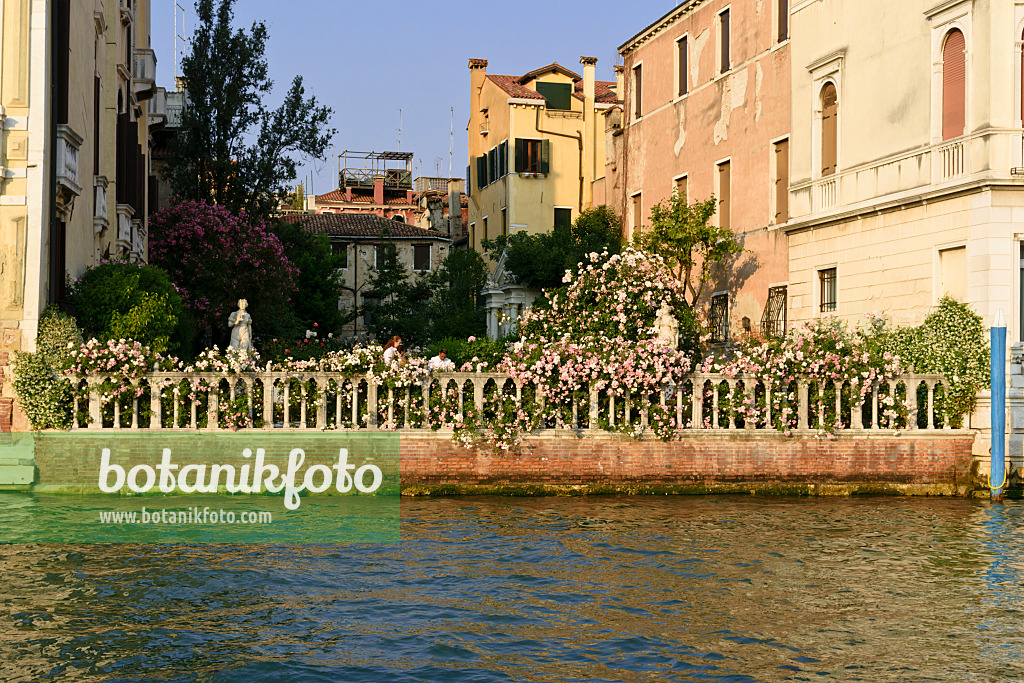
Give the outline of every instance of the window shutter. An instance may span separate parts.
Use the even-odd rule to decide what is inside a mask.
[[[789,159],[788,140],[783,140],[775,145],[776,159],[776,177],[775,182],[776,204],[775,222],[779,224],[784,223],[789,219],[788,206],[788,163]]]
[[[489,183],[493,183],[498,178],[497,167],[497,150],[493,148],[487,152],[488,166],[488,177]]]
[[[821,155],[822,171],[822,177],[834,174],[837,169],[837,140],[838,136],[837,121],[838,107],[837,92],[835,86],[829,82],[822,90],[822,151]]]
[[[730,68],[730,10],[727,9],[720,14],[721,60],[721,73],[727,72]]]
[[[724,162],[719,165],[719,192],[720,196],[719,213],[719,226],[726,229],[731,229],[731,166],[730,162]]]
[[[679,70],[678,95],[684,95],[688,93],[688,39],[685,37],[678,41],[678,66]]]
[[[507,146],[508,148],[507,141],[503,141],[498,148],[498,155],[499,177],[503,177],[507,175],[507,159],[508,155]]]
[[[782,42],[789,38],[789,0],[778,0],[778,42]]]
[[[484,188],[487,184],[487,171],[486,156],[477,157],[477,188]]]
[[[468,197],[472,195],[471,188],[472,190],[471,173],[471,166],[467,165],[465,177],[466,179],[465,186],[466,184],[466,193]]]
[[[521,173],[524,171],[525,161],[525,144],[523,140],[517,138],[514,143],[515,163],[514,169],[516,173]]]
[[[966,122],[965,120],[966,98],[965,86],[966,72],[965,38],[959,30],[953,30],[947,36],[943,50],[943,62],[942,133],[943,141],[964,135]]]
[[[550,169],[550,140],[545,139],[541,141],[541,150],[540,167],[539,172],[545,174],[549,173]]]

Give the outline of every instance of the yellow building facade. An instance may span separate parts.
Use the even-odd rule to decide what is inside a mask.
[[[0,176],[0,429],[11,428],[12,398],[10,360],[13,351],[34,349],[39,317],[47,306],[62,301],[65,295],[65,282],[106,258],[146,259],[148,227],[149,149],[150,129],[160,125],[167,117],[153,105],[156,58],[150,46],[150,0],[4,0],[0,5],[0,118],[2,125]],[[22,427],[15,411],[13,427]]]
[[[520,76],[486,74],[487,60],[470,59],[471,95],[468,135],[469,164],[467,174],[469,245],[482,252],[481,241],[516,232],[543,233],[572,222],[581,211],[593,206],[593,182],[604,177],[604,140],[603,113],[616,104],[615,82],[595,81],[596,58],[582,57],[582,76],[556,63]]]

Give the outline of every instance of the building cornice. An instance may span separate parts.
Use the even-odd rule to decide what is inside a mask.
[[[621,45],[618,49],[619,54],[623,56],[648,41],[667,28],[680,18],[705,2],[705,0],[684,0],[679,5],[645,28]]]

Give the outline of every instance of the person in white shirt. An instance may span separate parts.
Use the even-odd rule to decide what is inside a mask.
[[[386,364],[390,365],[398,360],[399,346],[401,343],[401,338],[396,335],[391,338],[384,346],[383,359]]]
[[[433,372],[440,371],[453,371],[455,368],[454,362],[447,358],[447,351],[443,348],[439,353],[428,361],[428,370]]]

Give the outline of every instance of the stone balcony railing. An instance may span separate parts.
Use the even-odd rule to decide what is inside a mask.
[[[487,414],[486,395],[499,390],[523,410],[561,415],[542,424],[542,429],[577,430],[616,429],[639,434],[651,427],[653,413],[674,418],[683,432],[696,433],[706,430],[775,431],[780,415],[794,431],[864,432],[869,431],[896,433],[921,429],[951,429],[950,418],[937,409],[946,384],[941,375],[911,374],[871,387],[864,401],[850,383],[798,379],[783,390],[757,378],[716,374],[692,374],[681,383],[650,394],[614,395],[596,388],[582,388],[567,402],[555,404],[533,387],[497,373],[440,373],[412,386],[397,388],[381,385],[364,375],[317,372],[272,371],[236,374],[169,372],[152,372],[130,382],[132,390],[112,399],[109,382],[118,383],[114,375],[71,376],[75,392],[73,430],[223,430],[226,415],[244,413],[263,430],[330,430],[377,429],[429,430],[431,425],[420,408],[424,405],[436,406],[438,397],[445,396],[453,412],[464,416],[469,405],[479,414]],[[752,405],[762,406],[755,413],[746,408]]]
[[[155,78],[156,62],[155,52],[151,49],[140,48],[135,51],[133,57],[132,78],[133,92],[138,100],[142,101],[151,98],[156,92]]]
[[[59,200],[63,199],[69,203],[82,194],[79,164],[79,151],[84,139],[69,126],[65,124],[58,124],[57,129],[56,148],[56,180],[58,187]]]

